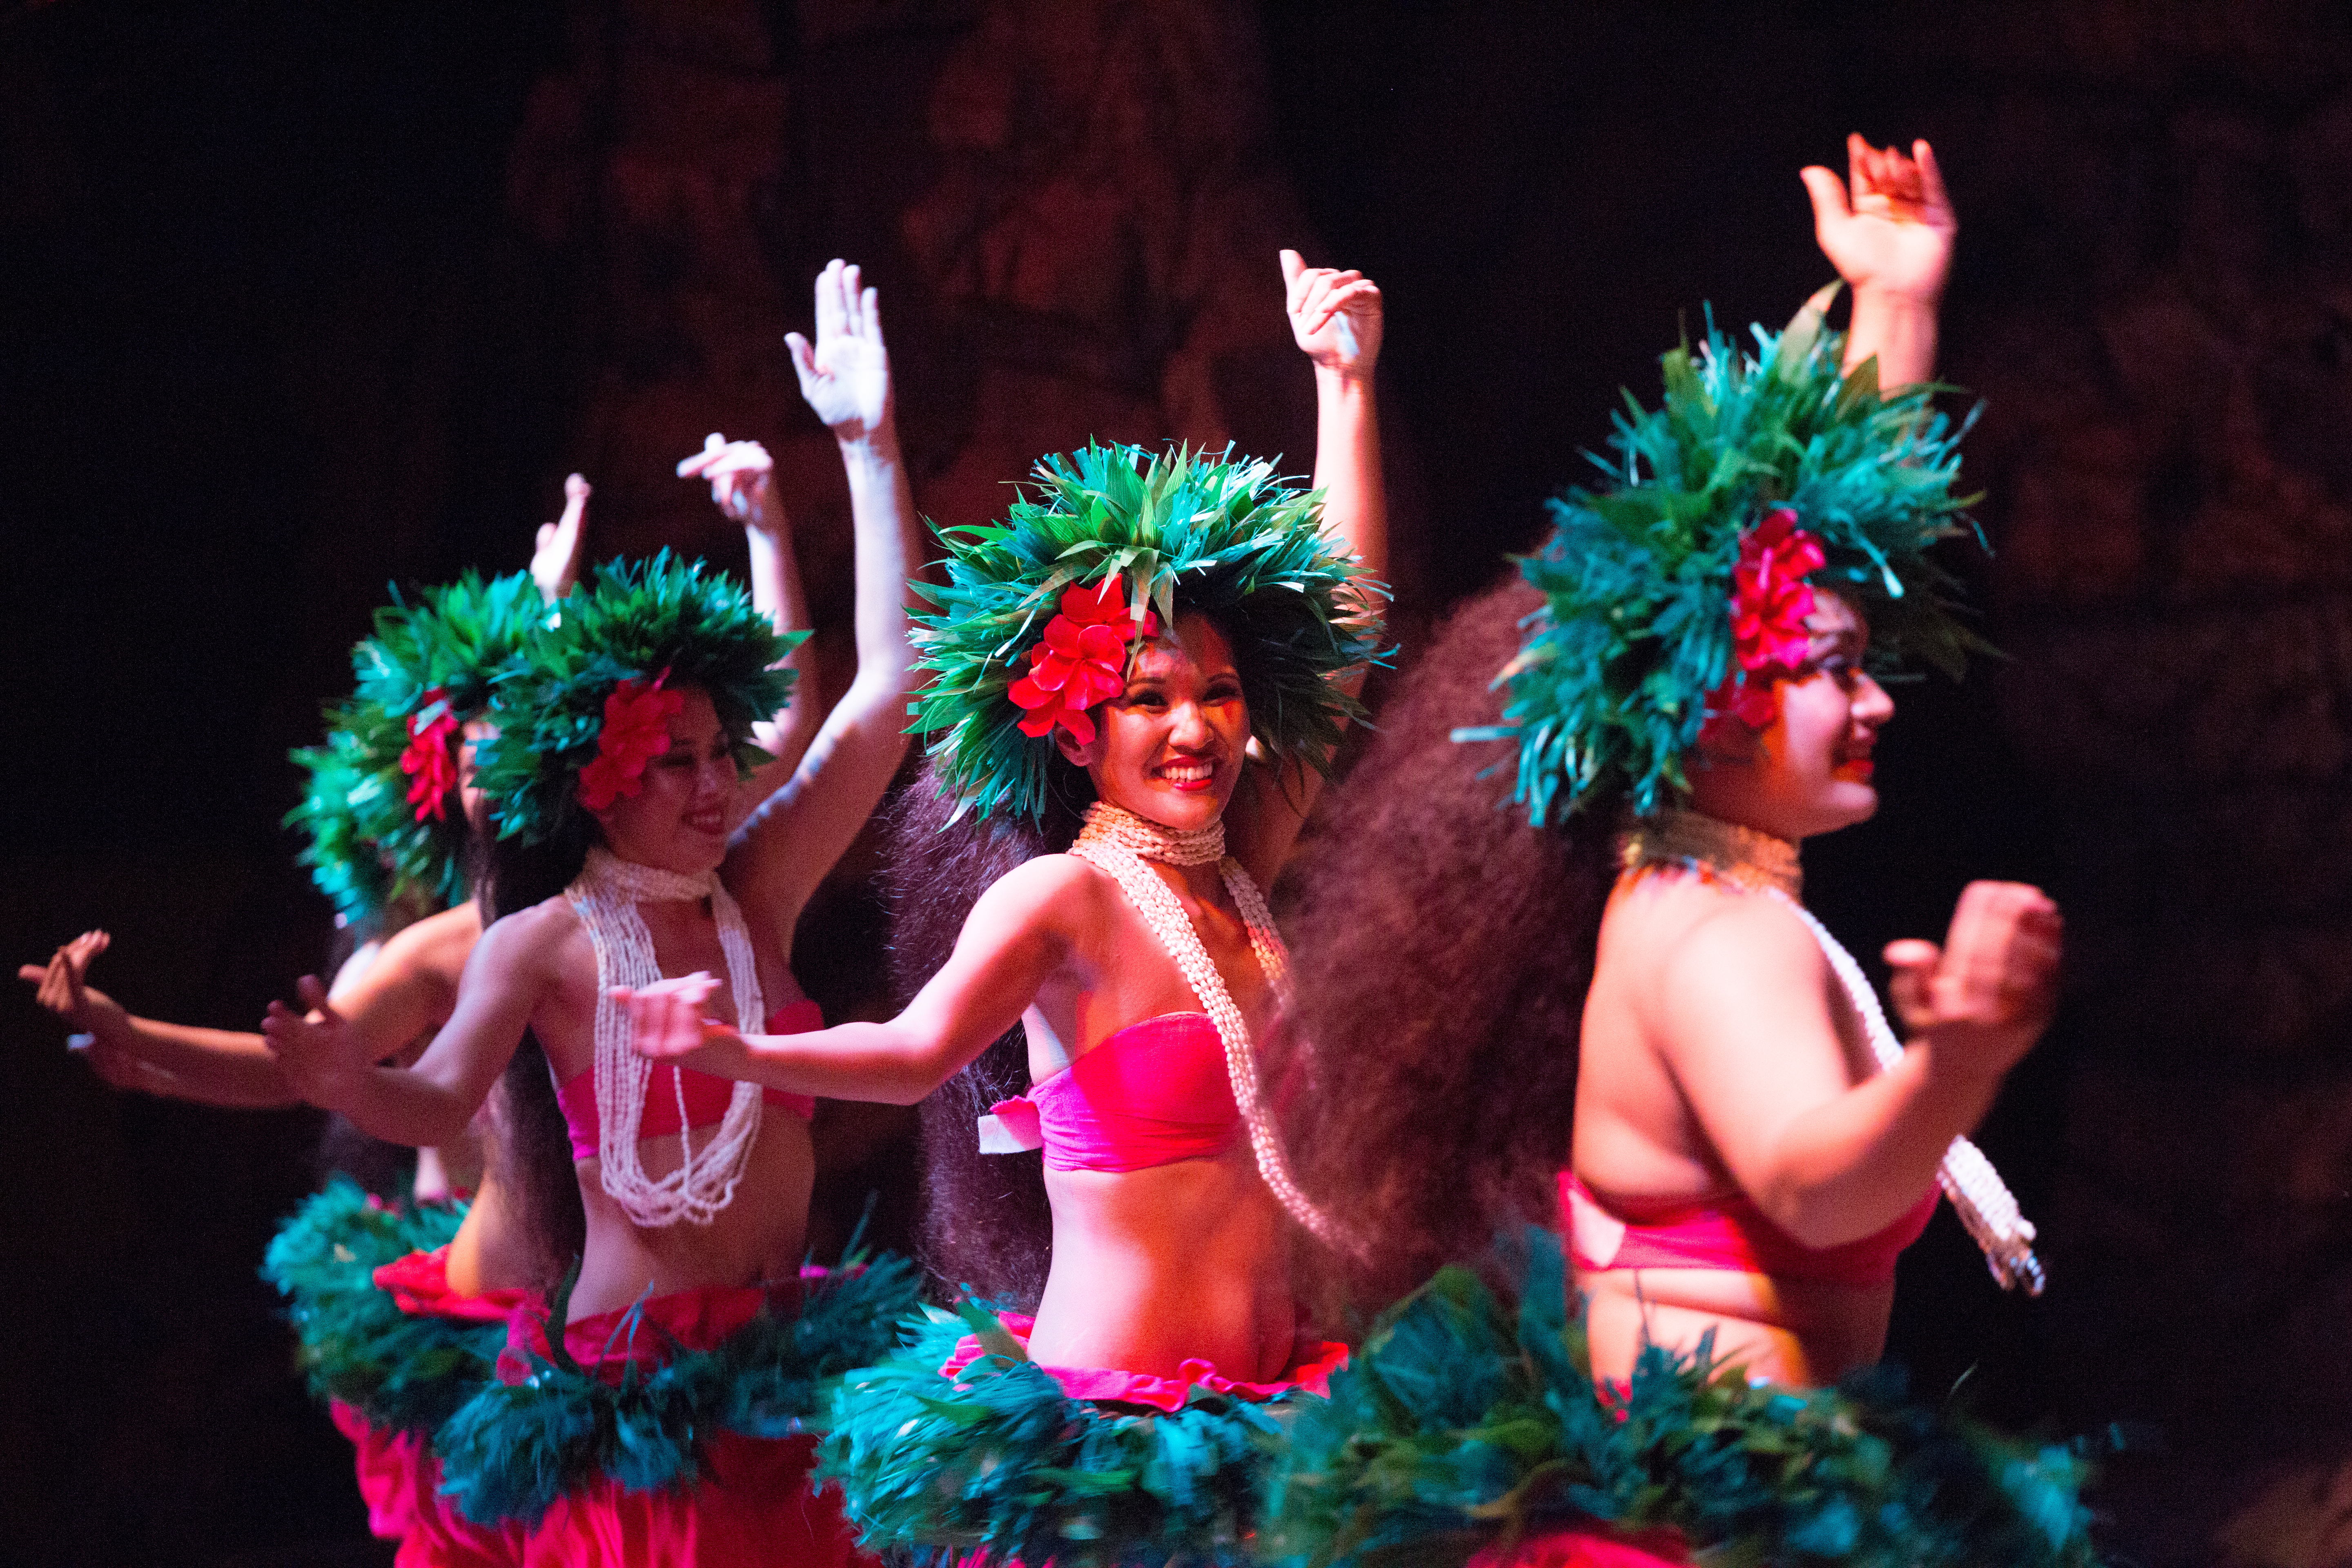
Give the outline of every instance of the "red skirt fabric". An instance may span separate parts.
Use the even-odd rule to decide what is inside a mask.
[[[1490,1548],[1473,1555],[1465,1568],[1686,1568],[1690,1562],[1680,1536],[1670,1531],[1648,1531],[1634,1537],[1619,1537],[1596,1525],[1577,1525],[1539,1531],[1524,1539],[1507,1553]]]
[[[845,1568],[877,1561],[857,1552],[834,1489],[814,1490],[809,1479],[815,1451],[815,1437],[759,1438],[722,1430],[706,1438],[704,1472],[690,1489],[633,1492],[607,1476],[568,1493],[551,1508],[522,1545],[526,1568]],[[797,1310],[793,1285],[772,1288],[704,1289],[649,1299],[635,1309],[584,1318],[567,1326],[563,1342],[572,1356],[614,1384],[630,1366],[650,1371],[667,1359],[671,1341],[695,1351],[713,1348],[771,1301]],[[517,1313],[509,1322],[509,1347],[499,1364],[500,1376],[518,1382],[527,1363],[522,1349],[545,1357],[551,1350],[543,1308]]]
[[[439,1491],[440,1462],[421,1435],[373,1426],[354,1406],[334,1401],[330,1417],[355,1448],[354,1468],[373,1535],[400,1542],[394,1560],[399,1568],[509,1568],[523,1561],[523,1533],[518,1526],[485,1527],[467,1520]],[[412,1253],[375,1270],[375,1286],[391,1293],[403,1312],[481,1322],[506,1318],[528,1300],[529,1292],[504,1289],[471,1298],[453,1294],[448,1288],[445,1247]]]
[[[355,1473],[374,1536],[400,1542],[394,1559],[397,1568],[509,1568],[524,1561],[524,1537],[519,1526],[486,1527],[467,1520],[439,1492],[440,1463],[420,1434],[391,1431],[371,1425],[355,1407],[336,1401],[329,1408],[334,1424],[355,1447]]]

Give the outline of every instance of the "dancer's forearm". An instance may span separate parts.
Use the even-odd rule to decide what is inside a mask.
[[[184,1026],[127,1015],[120,1022],[98,1031],[105,1042],[171,1075],[173,1094],[200,1103],[231,1109],[268,1109],[300,1104],[300,1098],[259,1035]]]

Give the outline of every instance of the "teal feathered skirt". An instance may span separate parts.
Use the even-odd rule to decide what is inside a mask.
[[[2088,1463],[2076,1447],[2008,1440],[1955,1413],[1907,1401],[1900,1372],[1874,1368],[1831,1388],[1801,1391],[1751,1385],[1740,1370],[1717,1363],[1708,1342],[1689,1356],[1647,1348],[1627,1384],[1595,1387],[1580,1322],[1570,1319],[1559,1238],[1539,1230],[1530,1233],[1515,1310],[1467,1268],[1447,1268],[1383,1317],[1326,1400],[1300,1411],[1269,1490],[1263,1556],[1302,1565],[1395,1568],[1558,1568],[1665,1563],[1893,1568],[2088,1568],[2096,1562],[2080,1495]]]
[[[848,1563],[854,1550],[834,1499],[814,1490],[809,1473],[824,1388],[838,1376],[890,1352],[901,1320],[915,1309],[919,1275],[907,1259],[887,1256],[833,1270],[804,1268],[798,1279],[768,1286],[699,1289],[647,1298],[625,1310],[583,1318],[550,1332],[566,1315],[563,1297],[510,1318],[496,1374],[436,1431],[445,1494],[472,1522],[527,1531],[532,1563],[614,1561],[695,1563],[706,1568],[780,1562],[820,1568]]]
[[[845,1512],[866,1549],[899,1548],[924,1561],[1027,1563],[1032,1568],[1141,1568],[1255,1562],[1265,1485],[1291,1420],[1319,1399],[1349,1352],[1339,1344],[1302,1341],[1281,1380],[1255,1384],[1222,1378],[1207,1362],[1187,1362],[1173,1377],[1040,1366],[1025,1352],[1030,1320],[964,1304],[957,1313],[927,1312],[908,1326],[907,1350],[836,1384],[819,1473],[840,1486]]]
[[[442,1473],[432,1436],[447,1417],[491,1383],[509,1316],[530,1301],[530,1293],[509,1289],[462,1297],[448,1288],[445,1254],[467,1212],[466,1204],[386,1205],[340,1175],[301,1206],[280,1230],[267,1252],[263,1273],[285,1296],[298,1339],[298,1361],[314,1394],[327,1403],[333,1423],[354,1445],[356,1475],[374,1535],[401,1542],[396,1561],[404,1568],[480,1568],[520,1561],[521,1531],[467,1521],[440,1492]]]

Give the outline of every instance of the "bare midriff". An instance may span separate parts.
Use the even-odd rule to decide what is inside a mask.
[[[1858,1287],[1782,1279],[1759,1274],[1713,1269],[1644,1268],[1578,1272],[1574,1286],[1585,1293],[1592,1367],[1596,1378],[1622,1381],[1629,1377],[1644,1342],[1689,1352],[1711,1331],[1717,1363],[1743,1366],[1750,1378],[1802,1387],[1832,1383],[1850,1370],[1874,1363],[1883,1352],[1893,1299],[1893,1284]]]
[[[600,1160],[574,1162],[586,1217],[584,1260],[569,1307],[569,1321],[627,1308],[643,1297],[714,1286],[740,1286],[795,1279],[803,1254],[815,1162],[807,1122],[768,1107],[731,1200],[707,1226],[685,1222],[656,1227],[638,1226],[602,1188]],[[656,1181],[678,1167],[681,1139],[668,1134],[640,1141],[640,1159],[646,1174]],[[698,1145],[716,1134],[716,1127],[692,1130]]]
[[[1189,1359],[1209,1360],[1222,1374],[1243,1382],[1275,1379],[1289,1364],[1296,1331],[1296,1310],[1287,1284],[1286,1243],[1278,1207],[1258,1174],[1245,1137],[1239,1134],[1222,1154],[1126,1172],[1045,1170],[1054,1216],[1053,1258],[1028,1350],[1043,1364],[1172,1375]]]
[[[510,1199],[493,1170],[486,1170],[463,1222],[449,1244],[446,1261],[447,1283],[453,1294],[475,1297],[497,1289],[530,1289],[544,1283],[535,1277],[536,1253],[512,1210]]]

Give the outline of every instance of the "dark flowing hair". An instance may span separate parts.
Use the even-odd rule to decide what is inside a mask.
[[[1375,1307],[1421,1283],[1439,1265],[1482,1256],[1500,1231],[1525,1220],[1556,1225],[1555,1177],[1569,1155],[1582,1003],[1591,979],[1601,915],[1613,880],[1614,812],[1597,805],[1544,829],[1509,804],[1517,750],[1508,742],[1455,742],[1454,729],[1498,723],[1505,695],[1492,682],[1520,647],[1522,621],[1542,600],[1517,574],[1454,613],[1381,710],[1371,743],[1328,802],[1323,831],[1298,867],[1292,930],[1293,1009],[1268,1046],[1264,1069],[1280,1089],[1286,1136],[1299,1184],[1368,1250],[1339,1268],[1357,1308]]]
[[[534,1270],[542,1288],[552,1289],[585,1247],[585,1215],[565,1124],[548,1058],[533,1032],[527,1029],[499,1083],[503,1100],[496,1172],[521,1229],[534,1248]],[[512,837],[492,842],[477,891],[485,925],[559,895],[580,872],[593,836],[593,823],[575,821],[546,839],[528,845]]]
[[[925,1204],[919,1234],[923,1262],[942,1284],[1023,1311],[1035,1309],[1051,1263],[1051,1212],[1044,1184],[1042,1153],[981,1154],[974,1122],[996,1101],[1025,1093],[1029,1083],[1026,1031],[1017,1024],[920,1103],[920,1130]],[[888,810],[885,892],[890,917],[890,969],[896,1005],[902,1008],[947,960],[977,899],[990,885],[1031,858],[1068,849],[1094,793],[1087,773],[1056,754],[1049,766],[1041,818],[1003,811],[984,819],[969,810],[959,819],[936,763],[929,761]]]

